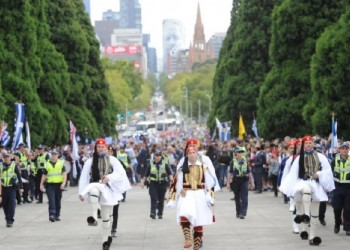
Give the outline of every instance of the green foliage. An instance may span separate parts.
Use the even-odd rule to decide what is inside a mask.
[[[225,55],[221,51],[220,55],[224,57],[224,61],[220,58],[214,81],[214,102],[217,109],[211,115],[209,125],[215,126],[214,118],[218,116],[220,120],[231,121],[236,124],[241,113],[246,124],[251,124],[253,119],[253,114],[257,109],[257,105],[256,101],[259,94],[259,90],[265,76],[269,69],[269,55],[268,51],[270,40],[270,29],[271,21],[270,16],[275,5],[279,3],[279,0],[271,1],[249,0],[241,1],[239,5],[234,7],[232,14],[232,18],[231,25],[227,34],[222,50],[226,52]],[[238,126],[233,126],[233,133],[238,134]],[[231,44],[226,44],[228,40]]]
[[[21,100],[26,106],[26,118],[30,125],[32,144],[36,147],[40,142],[48,145],[68,143],[69,137],[68,121],[71,119],[81,134],[84,130],[92,136],[104,136],[112,133],[114,129],[116,108],[104,76],[104,71],[100,60],[99,45],[81,0],[66,0],[50,1],[46,0],[28,1],[10,1],[0,0],[1,11],[0,34],[0,117],[8,123],[10,132],[13,132],[14,103]]]
[[[188,94],[188,114],[190,117],[191,105],[192,101],[192,114],[194,119],[198,118],[199,106],[200,104],[201,116],[209,113],[209,98],[211,102],[211,94],[212,84],[214,76],[216,64],[208,64],[206,63],[199,67],[191,73],[184,73],[178,74],[173,78],[168,81],[164,87],[164,93],[166,98],[169,105],[173,105],[181,109],[183,113],[186,113],[186,104],[185,93],[184,88],[187,88]]]
[[[274,11],[272,17],[272,36],[270,48],[270,57],[272,64],[272,69],[266,77],[260,92],[258,103],[258,123],[261,136],[268,138],[283,137],[288,133],[295,136],[300,136],[306,133],[310,133],[311,127],[309,123],[305,122],[302,115],[303,108],[312,94],[310,86],[310,64],[311,58],[315,51],[315,44],[317,39],[328,25],[330,25],[339,18],[344,6],[344,1],[334,1],[320,0],[316,1],[290,0],[284,0]]]
[[[335,111],[335,116],[338,122],[338,134],[345,138],[350,138],[350,133],[348,119],[350,112],[350,101],[347,94],[350,92],[350,74],[350,59],[348,55],[350,54],[350,47],[348,46],[350,42],[350,34],[349,30],[350,20],[350,7],[345,13],[336,24],[329,27],[323,33],[317,41],[316,46],[316,51],[312,58],[311,65],[311,87],[313,94],[308,103],[304,109],[304,118],[312,124],[315,133],[319,133],[327,136],[330,132],[330,114]]]

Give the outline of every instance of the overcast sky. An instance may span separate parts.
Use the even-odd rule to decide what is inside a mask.
[[[139,0],[142,11],[142,17],[143,33],[151,33],[151,39],[150,46],[157,48],[158,57],[162,56],[162,19],[177,19],[183,22],[186,30],[186,41],[188,45],[192,39],[194,30],[194,26],[196,19],[197,8],[198,2],[200,5],[202,21],[204,26],[205,35],[207,41],[215,32],[226,32],[230,23],[230,14],[232,7],[232,0]],[[91,0],[91,13],[92,25],[97,20],[101,20],[103,12],[109,9],[115,11],[119,11],[119,0]]]

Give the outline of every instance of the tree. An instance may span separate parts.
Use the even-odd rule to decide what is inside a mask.
[[[350,127],[348,122],[348,118],[350,111],[350,102],[347,93],[350,93],[350,74],[350,59],[348,55],[350,54],[350,49],[348,45],[350,42],[350,33],[349,29],[350,21],[350,9],[349,7],[336,24],[329,27],[325,30],[317,41],[316,46],[316,51],[312,58],[311,65],[311,87],[313,95],[304,109],[304,119],[312,124],[314,133],[318,133],[324,136],[328,136],[331,131],[331,113],[335,112],[338,123],[338,134],[345,138],[350,138]]]
[[[305,104],[312,94],[310,86],[310,64],[311,58],[315,51],[315,44],[317,39],[328,25],[333,23],[339,18],[344,6],[344,1],[311,0],[307,1],[299,0],[285,0],[273,11],[272,20],[272,36],[270,48],[270,56],[272,67],[265,80],[261,88],[258,103],[258,121],[260,133],[263,137],[269,138],[282,137],[286,135],[286,131],[295,136],[301,136],[306,133],[310,133],[311,128],[311,124],[306,123],[302,115],[302,111]]]
[[[217,83],[213,86],[221,85],[221,91],[216,93],[220,96],[215,96],[215,100],[220,100],[221,104],[218,110],[223,113],[218,112],[217,116],[220,116],[226,120],[231,120],[235,125],[241,113],[243,115],[247,124],[251,123],[253,119],[253,114],[257,108],[257,101],[260,87],[264,80],[265,75],[269,69],[269,47],[271,34],[270,30],[271,22],[270,18],[273,8],[281,1],[277,0],[273,1],[247,0],[240,3],[238,11],[233,11],[235,23],[231,22],[232,28],[230,26],[227,36],[233,44],[227,56],[224,67],[224,74],[220,76],[221,72],[218,68],[216,81],[221,78],[221,83]],[[238,133],[238,129],[236,125],[233,130],[234,135]]]

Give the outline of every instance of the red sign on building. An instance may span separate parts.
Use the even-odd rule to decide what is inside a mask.
[[[127,45],[125,46],[106,46],[105,49],[105,54],[108,55],[134,55],[141,54],[142,48],[143,47],[139,45],[133,46]]]

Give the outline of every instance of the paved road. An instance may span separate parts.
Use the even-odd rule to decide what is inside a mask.
[[[272,192],[265,192],[261,194],[249,193],[249,201],[248,216],[243,220],[235,218],[234,202],[230,200],[232,194],[225,190],[217,193],[215,210],[216,218],[216,223],[210,226],[205,227],[204,234],[204,245],[203,250],[260,249],[281,249],[286,250],[291,249],[309,249],[314,247],[309,246],[307,241],[300,240],[299,236],[292,234],[291,221],[291,216],[287,206],[282,202],[282,198],[274,198]],[[70,188],[64,194],[61,222],[49,222],[46,202],[42,204],[28,204],[17,206],[14,228],[6,228],[3,213],[0,213],[0,218],[4,222],[0,224],[0,250],[18,250],[22,249],[29,250],[39,249],[46,250],[60,250],[64,249],[73,250],[101,249],[100,227],[88,227],[86,221],[89,211],[88,205],[78,200],[77,193],[77,188]],[[182,250],[183,238],[179,225],[175,222],[175,209],[169,209],[165,211],[163,220],[153,220],[149,218],[149,198],[147,190],[139,187],[134,187],[128,192],[126,202],[121,204],[118,231],[118,237],[114,239],[111,249],[130,250]],[[326,216],[327,226],[320,226],[319,234],[324,242],[318,247],[322,249],[349,249],[350,237],[341,231],[338,236],[333,233],[332,207],[328,207]]]

